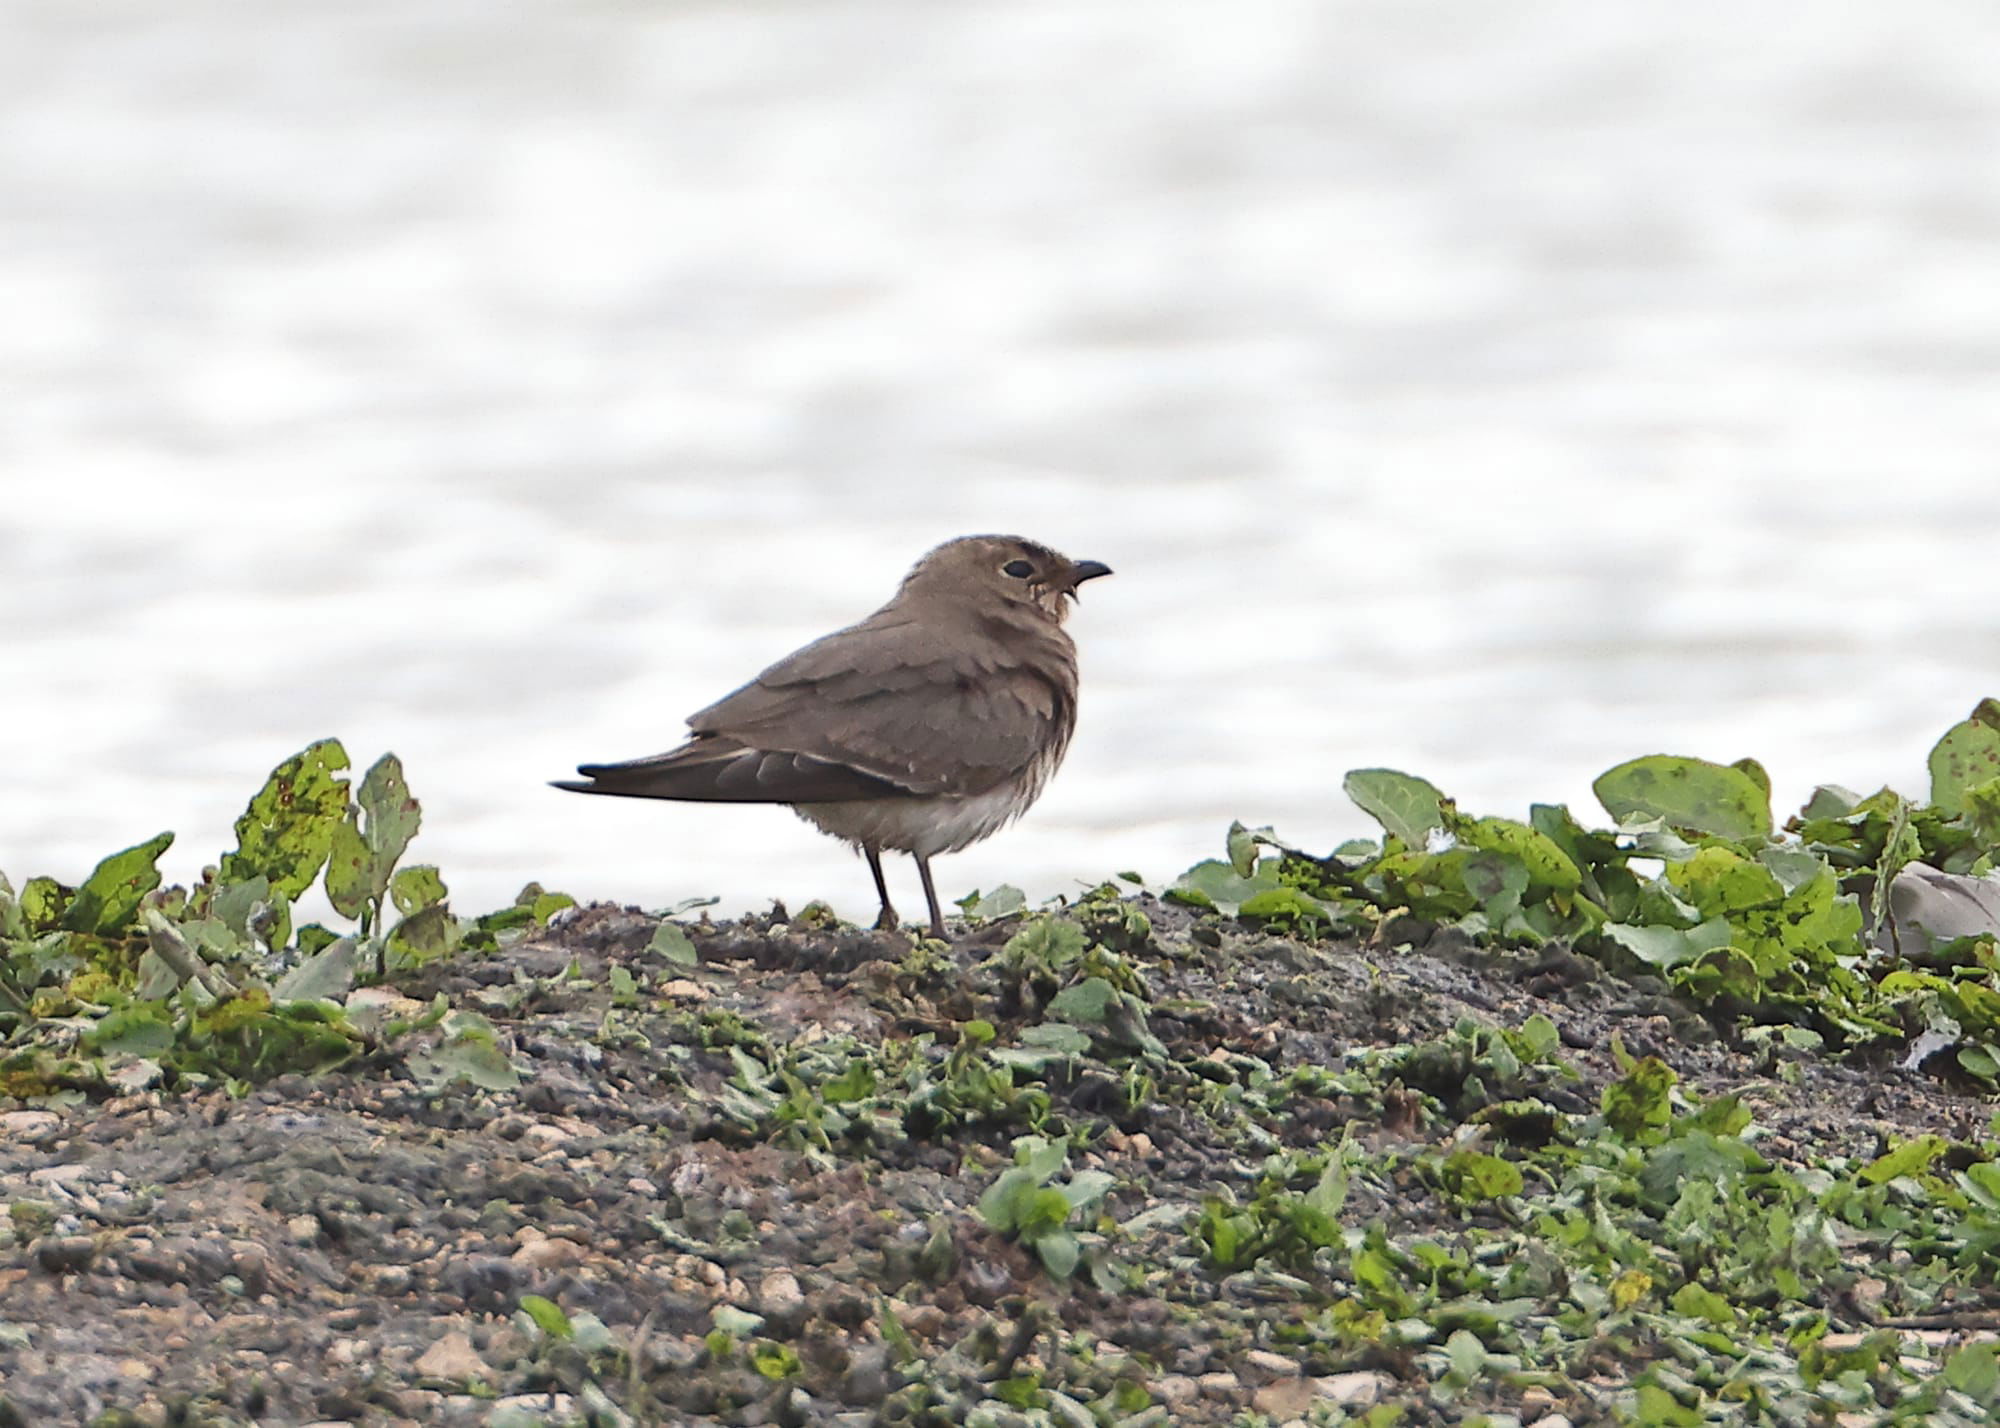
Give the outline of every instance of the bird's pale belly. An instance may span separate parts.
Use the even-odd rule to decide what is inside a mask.
[[[794,805],[799,815],[827,833],[864,847],[902,851],[924,858],[959,851],[992,835],[1024,812],[1040,792],[1047,774],[1040,777],[1022,778],[977,795],[897,798]]]

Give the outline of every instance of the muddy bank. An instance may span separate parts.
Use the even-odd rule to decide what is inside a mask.
[[[1499,954],[1440,936],[1419,947],[1291,940],[1141,897],[957,930],[949,947],[798,918],[689,925],[695,965],[654,949],[655,918],[599,904],[499,953],[439,962],[397,984],[414,1009],[438,997],[489,1022],[505,1074],[415,1074],[401,1053],[233,1093],[141,1094],[0,1111],[0,1423],[741,1424],[1445,1423],[1502,1413],[1521,1423],[1700,1422],[1719,1412],[1860,1422],[1927,1393],[1937,1422],[1983,1402],[1962,1350],[1984,1336],[1979,1230],[1967,1209],[1948,1241],[1935,1188],[1983,1163],[1991,1106],[1912,1072],[1824,1061],[1769,1035],[1727,1034],[1655,985],[1621,979],[1559,948]],[[1939,1141],[1906,1175],[1868,1173],[1886,1151],[1925,1135]],[[1783,1249],[1755,1250],[1760,1217],[1783,1214]],[[1705,1177],[1723,1188],[1703,1207],[1685,1185]]]

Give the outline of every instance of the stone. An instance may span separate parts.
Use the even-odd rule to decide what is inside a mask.
[[[1295,1378],[1273,1382],[1256,1389],[1252,1395],[1252,1404],[1258,1412],[1280,1421],[1303,1417],[1320,1397],[1311,1383],[1302,1379]]]
[[[60,1125],[62,1119],[54,1113],[38,1110],[0,1111],[0,1137],[15,1138],[26,1138],[46,1133]]]
[[[580,1262],[585,1258],[587,1253],[584,1247],[570,1240],[558,1238],[541,1238],[524,1243],[509,1258],[513,1264],[526,1269],[549,1269]]]
[[[1298,1377],[1301,1373],[1301,1368],[1295,1360],[1268,1350],[1256,1349],[1244,1354],[1244,1366],[1253,1380],[1263,1382]]]
[[[758,1285],[757,1305],[760,1312],[785,1319],[804,1307],[804,1295],[795,1275],[788,1271],[781,1270],[765,1275]]]
[[[1237,1375],[1223,1370],[1201,1374],[1197,1381],[1203,1396],[1218,1399],[1234,1399],[1240,1394],[1242,1385]]]
[[[467,1335],[461,1331],[447,1332],[416,1360],[415,1369],[426,1377],[455,1382],[490,1381],[493,1376],[491,1368],[473,1347]]]
[[[1311,1381],[1319,1395],[1345,1407],[1369,1407],[1378,1402],[1390,1382],[1386,1375],[1372,1371],[1355,1371],[1316,1378]]]

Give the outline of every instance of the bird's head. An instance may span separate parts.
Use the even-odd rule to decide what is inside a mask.
[[[1061,623],[1082,582],[1112,573],[1109,567],[1095,560],[1074,561],[1043,545],[1016,536],[982,535],[958,538],[938,546],[923,557],[905,579],[898,598],[914,596],[968,601],[992,611],[1028,607]]]

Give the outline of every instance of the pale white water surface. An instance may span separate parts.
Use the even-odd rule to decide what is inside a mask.
[[[799,643],[874,607],[923,548],[968,530],[1017,530],[1118,568],[1081,607],[1085,713],[1067,768],[1022,826],[939,866],[949,896],[1007,879],[1046,894],[1129,867],[1161,880],[1215,849],[1232,816],[1320,845],[1365,829],[1338,789],[1345,769],[1382,763],[1422,772],[1480,812],[1588,796],[1595,772],[1642,751],[1762,757],[1789,805],[1819,779],[1920,788],[1928,742],[1999,683],[2000,9],[1976,0],[1882,6],[1347,3],[974,3],[242,4],[6,0],[0,94],[0,870],[80,877],[100,854],[173,827],[172,874],[193,875],[270,764],[320,734],[403,756],[427,817],[418,853],[442,866],[463,907],[503,901],[525,879],[653,906],[695,894],[871,908],[862,864],[783,812],[581,800],[541,786],[576,763],[666,748],[686,715]]]

